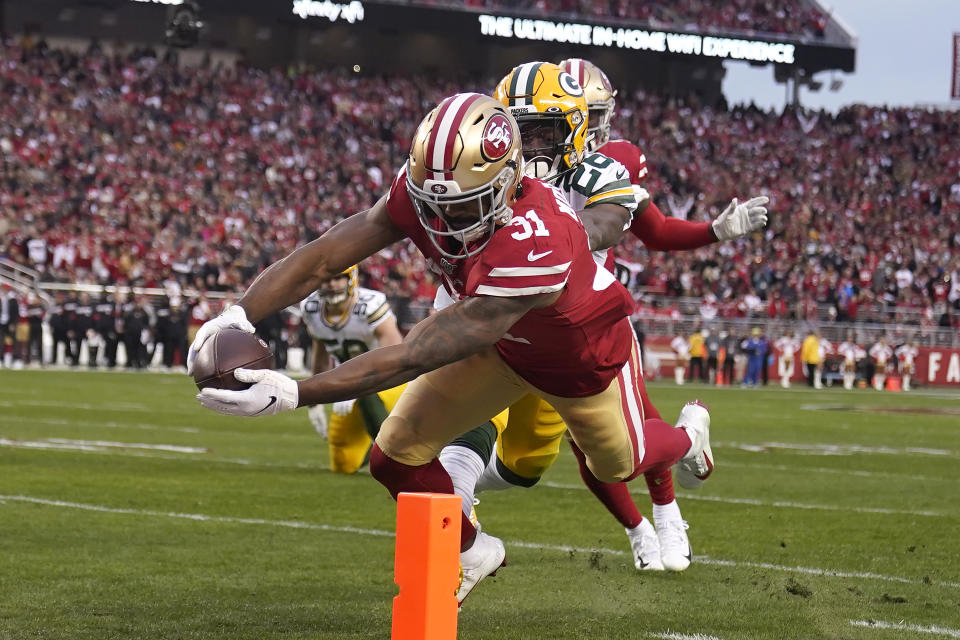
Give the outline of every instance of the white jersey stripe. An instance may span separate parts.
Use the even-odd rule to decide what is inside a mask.
[[[440,168],[447,169],[444,165],[446,147],[447,143],[451,136],[451,128],[462,104],[476,94],[462,93],[455,96],[448,106],[441,121],[437,126],[438,128],[432,153],[430,166],[434,168]],[[434,172],[434,180],[445,180],[443,172]]]
[[[563,273],[569,268],[572,263],[568,262],[559,265],[551,266],[521,267],[497,267],[492,269],[489,273],[489,277],[512,277],[535,276],[547,275]]]
[[[479,295],[487,295],[505,297],[510,297],[541,294],[559,291],[566,285],[567,280],[566,278],[561,282],[550,285],[545,285],[529,287],[499,287],[487,285],[481,285],[477,287],[476,293]]]

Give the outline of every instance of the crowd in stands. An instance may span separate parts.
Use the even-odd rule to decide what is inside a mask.
[[[633,0],[466,0],[463,4],[447,0],[413,0],[416,4],[463,6],[492,11],[514,11],[535,13],[541,16],[575,19],[589,18],[609,20],[613,18],[644,23],[657,28],[689,29],[698,31],[759,33],[823,38],[827,23],[827,17],[816,8],[803,0],[730,0],[724,3],[707,0],[682,0],[671,2],[640,2]]]
[[[370,206],[386,191],[409,146],[414,127],[429,108],[454,91],[491,89],[420,77],[372,77],[340,72],[208,67],[185,69],[142,50],[112,56],[93,48],[82,55],[6,41],[0,49],[0,255],[41,272],[43,280],[165,288],[174,299],[186,290],[239,291],[266,265],[317,236],[342,217]],[[635,91],[621,91],[613,132],[641,146],[651,171],[646,186],[665,214],[696,220],[710,220],[735,196],[770,195],[771,222],[765,233],[723,245],[675,254],[649,252],[634,240],[618,248],[637,292],[702,299],[703,318],[736,316],[810,319],[818,306],[830,305],[837,320],[866,320],[861,309],[910,309],[928,325],[956,323],[960,306],[960,120],[948,112],[856,106],[831,114],[794,112],[770,113],[750,107],[717,107]],[[413,245],[401,242],[363,265],[367,279],[400,303],[430,301],[435,287]]]

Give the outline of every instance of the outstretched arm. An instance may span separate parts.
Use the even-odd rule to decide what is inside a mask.
[[[401,344],[379,348],[360,355],[326,372],[317,374],[299,383],[276,371],[237,369],[234,376],[242,382],[254,383],[250,388],[240,391],[206,388],[199,393],[198,399],[206,407],[228,415],[251,416],[268,415],[306,405],[325,404],[365,396],[409,381],[421,374],[468,357],[497,342],[527,311],[553,303],[563,292],[518,297],[478,297],[465,299],[424,320],[416,326]]]
[[[741,204],[736,198],[714,221],[700,223],[666,217],[652,201],[645,209],[637,209],[643,212],[635,217],[631,225],[631,232],[642,241],[650,249],[663,251],[693,249],[716,242],[733,239],[762,228],[767,223],[767,209],[763,206],[768,202],[768,198],[763,196],[753,198]]]
[[[330,372],[320,374],[299,382],[299,405],[328,402],[366,395],[407,382],[422,374],[468,357],[495,343],[525,314],[532,309],[552,303],[562,292],[547,294],[508,298],[483,296],[464,299],[420,322],[400,344],[376,349],[351,359]]]
[[[245,311],[248,319],[254,323],[271,314],[303,299],[319,287],[323,282],[405,236],[391,221],[386,210],[386,195],[371,208],[345,219],[315,240],[291,253],[262,272],[246,291],[238,303]]]
[[[710,222],[694,222],[665,216],[652,201],[639,215],[635,216],[630,228],[631,233],[641,240],[648,249],[663,251],[692,249],[710,244],[717,241]]]

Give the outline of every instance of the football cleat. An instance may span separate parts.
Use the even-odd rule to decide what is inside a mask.
[[[473,546],[460,554],[461,581],[456,595],[459,603],[462,603],[480,581],[488,576],[495,575],[499,568],[506,565],[504,544],[500,539],[478,531]]]
[[[641,570],[663,571],[665,568],[661,558],[660,542],[656,530],[650,521],[645,517],[638,526],[632,529],[625,529],[630,542],[633,555],[635,568]]]
[[[660,555],[663,568],[670,571],[683,571],[689,566],[692,560],[692,549],[686,531],[689,525],[682,519],[669,519],[668,520],[658,521],[656,530],[660,546]]]
[[[673,470],[677,480],[684,489],[698,489],[714,470],[714,460],[709,440],[710,416],[706,406],[695,400],[685,405],[676,424],[677,428],[684,428],[691,440],[692,444],[687,454],[678,461]]]

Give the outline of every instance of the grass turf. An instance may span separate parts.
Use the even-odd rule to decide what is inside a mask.
[[[538,488],[483,494],[479,512],[485,530],[506,540],[510,566],[478,587],[459,616],[459,638],[482,640],[559,638],[882,639],[960,637],[960,555],[956,551],[960,395],[947,392],[879,393],[871,391],[747,390],[652,384],[650,394],[669,422],[685,401],[698,396],[710,405],[717,474],[697,493],[678,493],[696,556],[694,565],[682,574],[636,572],[623,531],[581,485],[572,455],[566,450]],[[394,505],[385,490],[365,473],[347,477],[328,473],[326,444],[314,434],[303,411],[257,420],[231,419],[205,411],[192,398],[194,387],[186,376],[76,372],[0,371],[0,638],[218,638],[388,638],[391,615]],[[633,484],[642,512],[650,513],[642,482]]]

